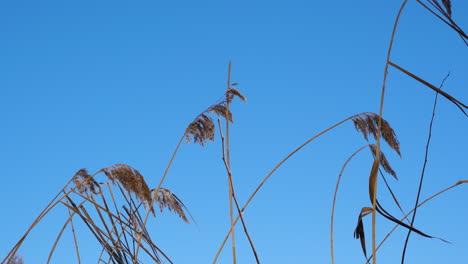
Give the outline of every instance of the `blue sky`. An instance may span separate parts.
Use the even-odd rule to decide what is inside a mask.
[[[228,60],[233,60],[232,81],[240,83],[238,88],[248,99],[247,105],[237,100],[232,107],[235,121],[231,131],[231,157],[238,199],[243,203],[261,180],[283,157],[310,137],[346,117],[365,111],[378,111],[381,82],[390,32],[401,1],[366,1],[235,1],[144,1],[134,2],[112,1],[4,1],[0,3],[0,85],[2,94],[0,98],[2,182],[0,196],[0,258],[5,255],[50,200],[79,169],[86,168],[93,172],[116,163],[128,164],[139,170],[153,189],[157,184],[179,138],[193,118],[222,95],[225,88]],[[347,122],[306,147],[274,174],[246,211],[246,220],[262,263],[329,263],[329,218],[334,186],[342,164],[358,148],[367,143]],[[164,184],[183,200],[199,225],[187,225],[169,213],[159,214],[149,228],[158,244],[177,263],[210,263],[229,226],[227,180],[221,159],[220,141],[218,137],[215,142],[202,147],[193,144],[183,145]],[[392,60],[436,85],[451,71],[443,89],[467,104],[468,100],[467,48],[456,34],[412,0],[402,15]],[[399,181],[389,180],[406,211],[413,205],[422,164],[434,92],[395,70],[390,68],[384,116],[394,128],[401,144],[402,159],[385,146],[384,151],[399,176]],[[448,239],[452,245],[412,235],[407,254],[407,263],[462,262],[468,257],[466,197],[468,193],[465,186],[461,186],[420,209],[415,225],[427,233]],[[437,112],[422,198],[426,197],[462,179],[467,179],[466,157],[468,125],[465,118],[455,106],[441,98]],[[361,152],[350,164],[343,177],[337,204],[335,241],[336,263],[364,262],[359,243],[352,236],[360,208],[368,205],[367,180],[372,161],[370,152]],[[43,263],[64,218],[59,214],[52,214],[33,233],[20,251],[27,263]],[[380,251],[378,263],[394,263],[399,260],[406,231],[400,229]],[[453,0],[453,17],[465,30],[468,25],[468,2]],[[239,263],[255,263],[246,241],[238,227]],[[379,199],[396,217],[400,215],[382,185]],[[382,238],[393,225],[378,217],[378,238]],[[230,246],[226,246],[219,263],[230,263]],[[63,263],[69,249],[65,247],[54,263]],[[370,243],[370,218],[365,222]]]

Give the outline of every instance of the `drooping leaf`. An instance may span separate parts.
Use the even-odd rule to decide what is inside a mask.
[[[370,207],[363,207],[360,212],[358,217],[358,221],[354,232],[354,237],[355,239],[359,239],[361,244],[362,249],[365,256],[367,258],[366,248],[365,235],[364,225],[362,219],[364,217],[373,211],[374,210]]]

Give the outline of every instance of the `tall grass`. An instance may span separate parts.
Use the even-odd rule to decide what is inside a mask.
[[[230,124],[234,121],[230,106],[236,98],[246,102],[246,99],[231,81],[231,62],[229,62],[226,88],[219,100],[195,117],[182,134],[156,187],[152,188],[147,184],[144,176],[137,170],[125,164],[116,164],[102,169],[92,174],[85,169],[78,170],[43,210],[3,260],[1,264],[22,263],[19,253],[22,245],[37,225],[42,224],[47,225],[43,217],[56,210],[66,210],[68,217],[64,219],[62,228],[52,244],[46,263],[51,262],[58,246],[62,241],[64,231],[69,228],[73,235],[72,241],[77,263],[82,263],[83,252],[79,242],[78,232],[84,232],[95,240],[100,245],[97,263],[173,263],[170,257],[156,245],[147,229],[148,218],[166,210],[179,216],[182,221],[188,223],[193,219],[182,201],[170,190],[163,187],[169,171],[184,140],[188,143],[193,142],[203,146],[214,139],[218,135],[221,140],[222,161],[225,169],[230,223],[228,230],[213,260],[215,264],[230,236],[231,239],[232,263],[238,263],[236,239],[241,235],[245,235],[248,240],[254,261],[261,264],[261,253],[257,250],[243,214],[254,198],[270,178],[282,165],[303,148],[321,136],[350,120],[368,143],[357,150],[344,162],[337,179],[331,208],[330,227],[330,241],[331,263],[335,262],[334,237],[335,209],[341,180],[347,166],[358,153],[368,148],[374,157],[369,161],[370,169],[368,183],[369,202],[358,213],[358,219],[354,234],[355,238],[359,239],[366,262],[377,263],[377,251],[397,227],[402,227],[408,230],[400,262],[404,263],[410,236],[412,232],[424,237],[444,240],[425,233],[414,226],[416,214],[418,208],[441,194],[467,182],[460,181],[449,187],[420,202],[421,191],[423,184],[437,102],[439,95],[457,107],[463,115],[467,116],[467,105],[446,92],[442,91],[442,84],[438,87],[411,72],[392,59],[392,48],[397,36],[400,18],[403,14],[408,0],[403,0],[396,16],[385,61],[378,113],[364,112],[349,116],[312,136],[297,147],[274,166],[258,185],[243,205],[239,204],[232,168],[230,140]],[[405,213],[385,176],[398,177],[381,149],[382,141],[400,156],[401,154],[397,133],[383,117],[389,67],[395,69],[436,92],[429,129],[424,161],[414,207]],[[452,29],[468,47],[468,37],[452,18],[453,11],[450,0],[415,0],[418,4]],[[378,200],[379,174],[393,200],[405,217],[398,219],[381,206]],[[376,238],[377,230],[376,226],[377,214],[394,223],[394,227],[378,245]],[[371,251],[367,251],[366,230],[363,220],[369,213],[372,217],[371,234]],[[240,219],[245,234],[235,234],[235,226]],[[87,230],[79,230],[75,228],[77,222],[84,224]]]

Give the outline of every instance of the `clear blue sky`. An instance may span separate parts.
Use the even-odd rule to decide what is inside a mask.
[[[386,53],[392,26],[401,1],[294,1],[1,1],[0,6],[0,121],[0,159],[2,170],[0,201],[0,259],[6,254],[44,207],[78,169],[87,168],[92,172],[117,163],[129,164],[141,172],[153,189],[158,183],[178,139],[195,116],[221,96],[225,88],[228,60],[233,60],[232,79],[248,100],[247,105],[237,100],[233,106],[235,122],[231,131],[233,173],[239,200],[243,203],[268,171],[288,153],[314,134],[355,113],[377,111]],[[341,166],[350,154],[366,143],[348,122],[309,145],[274,174],[247,209],[245,217],[262,263],[329,263],[329,219],[334,186]],[[211,263],[229,225],[227,181],[221,158],[220,141],[218,137],[216,142],[207,146],[183,145],[164,185],[184,200],[199,226],[185,224],[170,213],[159,214],[149,228],[157,244],[177,263]],[[466,104],[468,100],[468,51],[458,36],[414,1],[410,1],[402,17],[394,49],[393,60],[436,85],[451,71],[444,89]],[[384,116],[394,128],[401,143],[402,160],[388,149],[383,149],[401,180],[389,179],[405,210],[413,205],[422,164],[434,93],[396,70],[390,69]],[[468,186],[461,186],[419,210],[416,226],[427,233],[445,238],[453,245],[412,235],[407,254],[407,263],[460,263],[468,259],[467,210]],[[456,107],[441,98],[434,126],[433,139],[422,199],[468,176],[466,158],[468,122]],[[368,205],[367,180],[372,161],[370,152],[362,152],[350,164],[344,175],[337,203],[335,245],[336,263],[364,263],[359,242],[352,237],[359,210]],[[44,263],[64,217],[52,214],[31,236],[20,251],[27,263]],[[381,250],[378,259],[381,264],[398,262],[407,230],[399,229]],[[468,2],[453,0],[453,17],[463,28],[468,29]],[[248,244],[238,228],[239,263],[255,263]],[[401,216],[381,185],[379,199],[396,216]],[[393,225],[379,216],[377,237],[381,239]],[[230,246],[226,246],[219,263],[230,263]],[[53,263],[65,263],[65,256],[59,255]],[[370,246],[369,217],[365,222]]]

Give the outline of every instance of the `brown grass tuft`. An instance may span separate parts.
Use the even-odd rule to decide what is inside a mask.
[[[185,210],[187,210],[185,206],[181,200],[174,194],[168,189],[164,188],[158,188],[160,189],[155,189],[151,191],[154,196],[156,201],[160,208],[161,213],[166,206],[170,211],[177,213],[179,217],[181,217],[184,222],[189,223],[189,222],[184,211]]]
[[[225,99],[211,106],[204,111],[200,114],[190,123],[185,132],[185,137],[188,144],[193,140],[195,143],[199,143],[203,147],[207,140],[214,141],[215,134],[215,126],[212,118],[207,114],[211,113],[216,115],[222,117],[228,121],[233,122],[232,112],[228,109],[227,105],[236,97],[240,98],[244,102],[247,100],[237,89],[233,88],[229,88],[225,94]]]
[[[365,139],[368,140],[369,135],[372,135],[377,140],[378,127],[378,123],[379,117],[376,113],[365,113],[352,119],[354,123],[356,130],[362,133]],[[394,131],[388,122],[382,118],[381,123],[381,135],[383,139],[387,142],[389,146],[393,149],[401,156],[399,142]]]
[[[185,134],[186,139],[189,144],[191,141],[191,137],[193,137],[194,142],[199,144],[203,146],[207,140],[214,141],[214,135],[215,127],[212,119],[204,113],[196,117],[196,119],[187,127]]]
[[[233,99],[234,97],[238,97],[240,99],[245,102],[247,102],[246,96],[245,98],[236,88],[231,87],[227,90],[226,95],[227,100],[228,98],[229,104]]]
[[[74,176],[72,180],[75,185],[76,185],[79,192],[82,193],[89,193],[90,191],[94,194],[100,193],[99,192],[99,185],[93,177],[88,173],[87,169],[83,168],[78,171]]]

